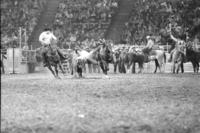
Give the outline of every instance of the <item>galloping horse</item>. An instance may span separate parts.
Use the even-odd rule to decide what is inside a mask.
[[[48,69],[51,71],[55,78],[61,79],[60,78],[58,75],[58,66],[64,75],[65,73],[65,72],[62,67],[62,63],[63,59],[61,59],[60,55],[59,55],[57,50],[57,46],[55,42],[52,42],[51,45],[48,46],[47,55],[46,53],[47,57],[46,55],[47,65]],[[38,54],[42,54],[41,53],[42,48],[40,48],[36,50],[36,58],[37,60],[37,56],[42,56]],[[51,68],[54,67],[54,70]]]
[[[105,44],[101,45],[100,44],[100,49],[99,49],[97,61],[99,61],[100,65],[101,68],[104,74],[107,75],[107,73],[109,70],[109,65],[107,65],[113,61],[113,56],[112,49],[111,45]]]

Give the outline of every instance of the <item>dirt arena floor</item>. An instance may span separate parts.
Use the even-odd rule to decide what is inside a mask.
[[[200,75],[189,72],[182,74],[172,74],[168,73],[162,74],[115,74],[111,73],[109,74],[110,78],[106,78],[101,74],[84,74],[85,78],[81,79],[74,78],[69,75],[65,76],[61,75],[62,80],[55,79],[48,73],[21,74],[11,75],[1,75],[1,132],[4,133],[200,133]]]

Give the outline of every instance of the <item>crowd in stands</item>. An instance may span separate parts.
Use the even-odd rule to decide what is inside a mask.
[[[123,40],[127,43],[139,44],[143,44],[144,40],[147,35],[161,36],[160,42],[165,44],[168,40],[167,33],[166,34],[168,27],[169,29],[169,24],[171,24],[174,31],[176,37],[184,39],[183,35],[195,26],[200,24],[200,1],[198,0],[137,0],[133,8],[129,21],[125,24],[125,28],[122,36],[122,40]]]
[[[55,17],[56,18],[54,24],[55,30],[55,34],[60,38],[61,42],[65,43],[71,41],[71,42],[76,41],[78,40],[82,42],[89,40],[103,38],[106,31],[111,21],[111,17],[113,16],[115,12],[118,7],[118,0],[67,0],[62,0],[62,1],[59,6],[58,11]]]
[[[34,28],[37,23],[38,17],[43,9],[46,3],[46,0],[2,0],[1,3],[1,44],[4,44],[18,38],[19,40],[19,27],[26,29],[26,33],[25,32],[25,30],[22,30],[22,35],[24,38],[24,34],[26,34],[26,39],[28,39],[29,35],[30,35]]]
[[[163,42],[167,42],[167,35],[166,31],[170,22],[174,30],[175,36],[179,37],[189,29],[191,29],[196,25],[200,25],[200,0],[135,0],[135,4],[130,15],[129,20],[125,25],[125,28],[122,37],[123,42],[131,44],[141,45],[146,43],[145,38],[147,35],[162,36],[156,40]],[[60,39],[59,43],[60,47],[65,48],[73,45],[73,41],[77,45],[84,45],[88,44],[92,46],[94,43],[94,41],[104,37],[105,32],[107,31],[111,21],[111,19],[118,9],[119,0],[61,0],[55,17],[54,26],[54,34]],[[10,40],[15,39],[19,36],[19,27],[26,28],[27,40],[33,30],[38,21],[38,17],[46,4],[47,0],[1,0],[1,42],[4,41],[5,42]],[[23,31],[22,35],[25,33]]]

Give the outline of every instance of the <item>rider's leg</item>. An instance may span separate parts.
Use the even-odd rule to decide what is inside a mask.
[[[44,46],[42,53],[43,65],[44,67],[47,66],[47,54],[46,56],[47,52],[47,51],[45,47]]]

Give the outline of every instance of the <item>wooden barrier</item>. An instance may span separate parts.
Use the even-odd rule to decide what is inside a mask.
[[[5,60],[5,69],[6,73],[33,73],[35,69],[36,62],[36,58],[35,57],[36,53],[35,50],[23,50],[19,48],[8,48],[7,51],[7,60]]]

